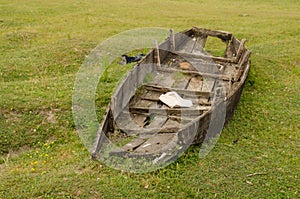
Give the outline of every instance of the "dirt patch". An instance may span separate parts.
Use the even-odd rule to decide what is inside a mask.
[[[1,110],[0,108],[0,119],[4,119],[7,124],[12,124],[17,123],[21,121],[22,113],[17,111],[13,109],[9,110]]]
[[[38,113],[42,116],[43,116],[44,120],[43,118],[42,124],[48,123],[52,123],[53,124],[57,123],[57,120],[55,114],[56,111],[57,113],[58,109],[53,109],[49,110],[43,110]]]
[[[10,163],[10,159],[13,158],[14,158],[25,153],[31,149],[29,146],[24,146],[22,147],[17,150],[9,150],[9,152],[0,156],[0,170],[3,170],[7,165],[8,167]]]
[[[295,66],[300,67],[300,57],[298,61],[295,61]]]
[[[11,124],[12,123],[16,123],[21,122],[23,114],[33,114],[40,115],[43,119],[43,124],[46,123],[57,123],[57,120],[55,114],[58,110],[59,109],[45,109],[33,111],[25,112],[18,111],[13,109],[9,110],[1,110],[0,108],[0,119],[4,119],[5,118],[7,123]]]

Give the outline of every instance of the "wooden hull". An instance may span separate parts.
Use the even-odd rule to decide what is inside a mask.
[[[232,117],[241,96],[244,84],[250,68],[250,52],[244,46],[245,40],[239,41],[230,33],[219,31],[213,31],[194,27],[191,29],[174,35],[172,31],[169,38],[146,55],[127,75],[114,93],[96,138],[94,146],[93,157],[98,159],[104,153],[113,156],[140,157],[149,158],[153,163],[168,162],[176,158],[192,144],[203,142],[206,136],[215,136]],[[160,96],[171,91],[178,93],[181,97],[191,101],[193,105],[189,108],[177,107],[171,108],[160,101]],[[219,39],[225,46],[224,56],[220,57],[208,54],[204,49],[206,42],[210,37]],[[119,147],[106,147],[112,144],[111,139],[122,142]],[[213,126],[217,128],[209,128]]]

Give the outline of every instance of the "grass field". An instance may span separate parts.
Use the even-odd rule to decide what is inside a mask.
[[[212,1],[180,0],[167,1],[149,0],[138,1],[112,0],[67,0],[63,1],[55,0],[48,1],[36,0],[0,0],[0,180],[0,198],[187,198],[299,198],[300,170],[300,36],[300,2],[296,0],[251,0]],[[154,27],[173,28],[178,31],[189,28],[194,26],[231,31],[239,38],[248,38],[247,46],[252,52],[252,65],[240,103],[233,119],[223,131],[218,143],[208,156],[202,159],[198,157],[199,146],[192,146],[185,155],[169,166],[151,173],[137,174],[117,171],[90,159],[89,152],[85,149],[76,132],[72,116],[72,90],[76,75],[86,55],[102,41],[123,31],[135,28]],[[118,77],[107,83],[108,92],[103,91],[97,101],[100,115],[104,113],[104,107],[108,103],[111,90],[117,83]]]

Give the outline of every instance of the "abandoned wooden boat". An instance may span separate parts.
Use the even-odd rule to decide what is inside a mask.
[[[200,143],[204,140],[210,125],[218,125],[211,122],[213,117],[213,113],[220,116],[221,104],[225,105],[223,122],[220,128],[231,118],[240,98],[244,84],[250,68],[250,51],[245,48],[245,38],[240,41],[229,32],[211,30],[195,27],[176,34],[171,30],[170,36],[162,43],[151,50],[141,61],[136,64],[119,85],[112,97],[101,125],[98,131],[94,145],[93,158],[99,158],[104,154],[121,157],[142,157],[151,160],[152,164],[158,164],[172,160],[177,157],[193,143]],[[219,40],[224,46],[223,56],[216,56],[207,51],[207,43],[211,38]],[[189,100],[190,106],[184,106],[175,103],[174,107],[162,100],[162,96],[171,93],[176,95],[168,101],[173,103],[179,95],[179,100]],[[119,142],[113,147],[107,147],[108,143],[112,144],[111,138]]]

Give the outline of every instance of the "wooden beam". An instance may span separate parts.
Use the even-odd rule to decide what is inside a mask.
[[[217,37],[225,41],[227,40],[231,40],[232,36],[232,33],[223,31],[211,30],[203,28],[195,27],[193,27],[192,30],[197,34],[204,35],[208,36]]]
[[[170,29],[170,51],[173,52],[174,52],[176,48],[175,45],[175,41],[174,30],[172,29]]]
[[[222,63],[236,63],[236,59],[234,58],[215,57],[210,55],[198,54],[189,53],[176,51],[175,53],[180,56],[184,57],[185,58],[193,58],[205,60],[210,60],[215,61],[219,63],[221,62]]]
[[[147,90],[153,91],[166,92],[174,91],[180,94],[189,95],[196,95],[205,97],[209,97],[211,94],[210,92],[196,91],[180,89],[173,88],[167,87],[162,87],[158,85],[148,84],[144,84],[143,87]]]
[[[144,100],[157,102],[161,100],[157,97],[158,98],[152,97],[154,98],[147,97],[143,97],[142,95],[141,99]],[[195,104],[193,101],[193,104],[203,105],[206,106],[210,106],[211,104],[211,102],[207,102],[201,101],[198,100],[198,103],[197,101],[197,99]]]
[[[157,40],[155,40],[154,43],[155,47],[154,52],[154,56],[155,62],[156,62],[158,67],[161,67],[160,56],[159,52],[159,48]]]
[[[130,107],[129,110],[132,113],[152,113],[169,115],[180,114],[192,116],[193,115],[200,115],[205,111],[207,111],[211,109],[211,106],[200,106],[202,107],[194,108],[160,108],[142,107]]]
[[[242,59],[241,60],[239,64],[239,69],[234,78],[234,81],[238,81],[244,72],[245,68],[246,67],[250,57],[251,53],[252,52],[247,50],[244,54]]]
[[[231,79],[232,78],[226,75],[220,74],[204,73],[202,73],[197,71],[183,70],[168,68],[159,68],[160,71],[169,72],[180,72],[185,74],[189,74],[198,75],[204,77],[209,77],[217,79],[221,79],[226,81],[230,81]]]
[[[238,62],[244,51],[245,52],[246,51],[245,46],[244,47],[246,40],[247,39],[242,39],[240,43],[240,46],[239,47],[235,58],[237,62]]]

